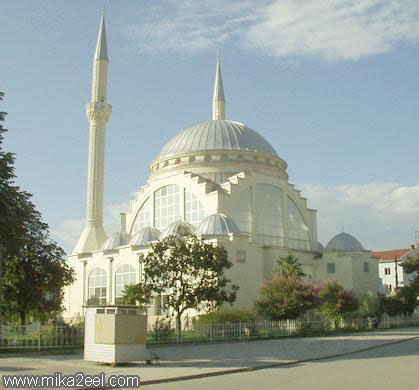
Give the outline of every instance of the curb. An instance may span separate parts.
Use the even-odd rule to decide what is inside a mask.
[[[331,359],[340,357],[364,352],[391,345],[394,345],[413,340],[419,339],[419,336],[415,336],[404,339],[385,343],[360,349],[331,355],[327,355],[313,358],[290,361],[290,362],[275,363],[258,366],[233,369],[191,375],[167,378],[161,379],[141,381],[140,384],[141,386],[180,381],[196,379],[240,373],[257,371],[265,369],[295,365],[308,362],[318,361]]]

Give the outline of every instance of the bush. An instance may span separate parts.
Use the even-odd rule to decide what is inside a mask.
[[[196,326],[202,326],[211,323],[219,324],[230,323],[248,322],[252,322],[256,320],[256,314],[252,310],[245,308],[235,308],[228,307],[224,308],[221,308],[216,311],[205,314],[199,316],[196,322]]]

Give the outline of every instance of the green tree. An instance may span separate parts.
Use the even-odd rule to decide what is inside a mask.
[[[384,311],[383,302],[383,298],[377,294],[372,292],[373,291],[369,291],[362,296],[359,302],[358,315],[362,318],[381,318]]]
[[[229,284],[230,280],[225,277],[224,271],[233,265],[228,259],[226,250],[222,247],[218,247],[204,242],[193,236],[178,237],[172,236],[151,245],[151,250],[143,257],[146,289],[154,294],[167,294],[167,307],[172,309],[176,317],[176,323],[177,337],[180,338],[181,324],[181,316],[187,309],[206,310],[213,310],[226,302],[230,303],[234,302],[238,286]]]
[[[300,317],[309,310],[314,308],[318,302],[319,290],[318,286],[308,281],[303,280],[295,276],[288,276],[286,277],[274,274],[272,278],[266,281],[262,286],[260,290],[260,297],[255,303],[255,307],[259,315],[270,320],[293,319]]]
[[[415,276],[413,280],[410,284],[410,286],[412,286],[416,292],[417,297],[419,300],[419,254],[418,254],[414,257],[412,256],[407,258],[403,265],[403,269],[406,274],[410,274]]]
[[[120,299],[120,303],[125,304],[136,305],[140,307],[144,308],[151,298],[151,294],[143,283],[137,283],[139,284],[127,285],[125,286],[122,292],[122,296]]]
[[[15,159],[14,154],[3,150],[4,135],[7,131],[2,124],[6,114],[1,111],[0,116],[0,258],[0,313],[3,317],[18,314],[20,318],[21,324],[25,324],[28,313],[34,313],[40,317],[51,315],[60,311],[63,297],[63,287],[73,282],[73,272],[63,259],[64,252],[49,236],[48,225],[43,222],[41,216],[31,201],[31,195],[14,184],[15,179],[14,166]],[[0,100],[3,100],[4,93],[0,93]]]
[[[297,278],[306,276],[302,270],[302,266],[298,261],[298,257],[291,254],[284,257],[280,257],[277,261],[277,268],[274,272],[285,278],[297,277]]]
[[[321,303],[317,310],[317,312],[321,317],[335,321],[335,327],[337,327],[337,321],[354,312],[358,309],[358,302],[353,293],[347,291],[337,282],[328,282],[320,292],[320,297]]]

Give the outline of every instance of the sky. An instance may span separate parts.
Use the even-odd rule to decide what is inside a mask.
[[[0,89],[7,94],[0,109],[8,113],[5,124],[8,129],[5,148],[16,153],[17,184],[33,194],[34,202],[50,227],[52,237],[67,251],[71,251],[83,227],[85,216],[87,169],[88,125],[84,106],[90,100],[92,64],[102,6],[106,5],[107,36],[110,61],[108,102],[113,106],[106,137],[105,200],[105,224],[108,234],[118,229],[119,215],[147,179],[149,165],[164,144],[185,127],[210,119],[216,52],[220,49],[228,119],[237,120],[256,130],[268,140],[287,163],[290,179],[308,200],[309,207],[317,209],[319,240],[324,244],[343,229],[358,238],[365,248],[374,250],[407,247],[415,242],[415,232],[419,227],[419,1],[409,0],[213,0],[209,2],[194,0],[71,0],[0,0]]]

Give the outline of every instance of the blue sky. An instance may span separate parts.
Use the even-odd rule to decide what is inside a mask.
[[[370,249],[405,247],[414,242],[414,230],[419,230],[419,130],[419,3],[415,0],[325,0],[159,1],[107,0],[106,5],[107,33],[110,58],[109,98],[113,111],[107,130],[105,187],[106,223],[109,232],[118,227],[118,214],[147,178],[149,163],[168,140],[185,127],[209,119],[217,48],[221,51],[228,118],[246,123],[266,137],[289,166],[290,181],[303,191],[311,207],[318,209],[319,238],[324,244],[343,227]],[[7,149],[16,152],[18,183],[33,194],[35,203],[50,226],[54,238],[68,250],[72,248],[80,232],[85,214],[88,125],[84,110],[90,98],[92,62],[103,1],[2,0],[0,17],[0,89],[7,93],[2,109],[7,112]]]

